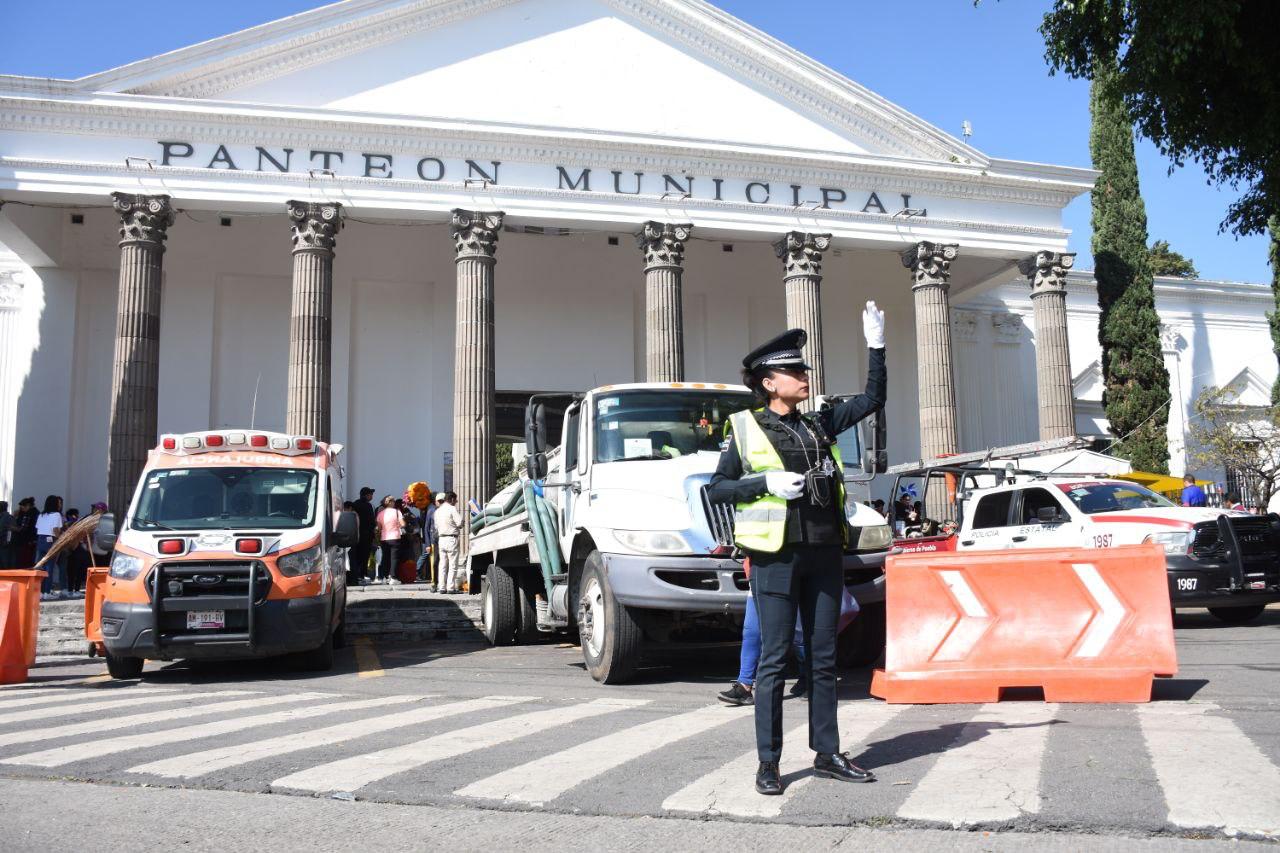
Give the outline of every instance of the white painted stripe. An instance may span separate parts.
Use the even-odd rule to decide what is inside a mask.
[[[358,755],[309,768],[274,781],[272,787],[317,791],[353,791],[375,781],[433,762],[491,747],[588,718],[625,709],[627,704],[611,699],[599,699],[520,715],[435,736],[409,744]]]
[[[322,705],[311,704],[252,716],[226,719],[173,729],[139,733],[56,748],[6,759],[2,763],[54,767],[107,755],[227,734],[251,728],[293,722],[339,712],[381,707],[401,702],[403,697],[391,696],[331,703]],[[323,694],[294,694],[301,702],[334,698]],[[358,725],[358,720],[350,725]]]
[[[742,722],[744,714],[718,704],[679,715],[657,719],[618,731],[509,769],[455,791],[458,796],[492,799],[542,805],[597,776],[656,750],[728,723]],[[639,707],[649,702],[637,699],[630,706]]]
[[[158,695],[172,692],[177,688],[145,688],[128,690],[117,688],[107,690],[100,688],[72,689],[63,688],[52,688],[50,692],[41,691],[40,695],[23,694],[19,699],[6,697],[0,701],[0,711],[7,712],[14,708],[69,704],[105,698],[109,696],[142,695]]]
[[[779,769],[786,787],[782,796],[762,796],[755,791],[754,778],[759,763],[757,750],[752,749],[700,778],[666,799],[661,807],[668,811],[693,812],[708,816],[728,815],[758,818],[778,817],[786,803],[813,778],[812,769],[814,754],[807,746],[808,724],[804,723],[784,734],[784,748]],[[890,705],[876,701],[841,702],[838,712],[842,748],[855,757],[871,735],[910,706]]]
[[[987,618],[988,614],[983,606],[964,577],[962,572],[953,570],[945,570],[938,573],[962,608],[965,616],[972,618]]]
[[[1153,703],[1136,707],[1136,711],[1158,781],[1163,789],[1170,823],[1183,828],[1220,828],[1230,835],[1241,833],[1280,836],[1280,771],[1231,719],[1211,713],[1220,709],[1212,703]]]
[[[118,694],[116,698],[105,698],[100,691],[95,695],[100,701],[50,707],[29,708],[24,710],[0,714],[0,725],[69,716],[163,702],[181,701],[190,698],[190,694],[185,695],[174,689],[158,689]],[[248,695],[253,691],[230,691],[236,695]]]
[[[901,818],[942,822],[954,827],[1014,819],[1022,815],[1039,813],[1041,804],[1039,785],[1044,751],[1058,706],[1050,703],[1023,702],[984,705],[963,728],[955,744],[948,748],[921,780],[896,813]]]
[[[0,746],[4,746],[88,734],[94,734],[142,725],[161,724],[175,720],[221,712],[235,711],[288,701],[280,697],[260,697],[196,705],[140,714],[101,718],[83,723],[59,725],[39,728],[27,728],[0,734]],[[203,702],[217,697],[254,695],[254,691],[229,690],[185,694],[183,698]]]
[[[1085,563],[1073,564],[1074,570],[1100,608],[1090,623],[1085,635],[1074,653],[1076,657],[1091,658],[1096,657],[1101,653],[1127,615],[1127,610],[1100,574],[1094,565]]]
[[[294,733],[245,744],[232,745],[188,754],[133,767],[128,772],[146,773],[174,778],[191,778],[266,758],[342,743],[371,735],[404,727],[428,724],[451,717],[478,712],[526,701],[526,697],[489,697],[407,709],[399,709],[388,715],[361,720],[358,724],[345,723],[310,731],[303,738]],[[431,697],[404,697],[408,702]]]

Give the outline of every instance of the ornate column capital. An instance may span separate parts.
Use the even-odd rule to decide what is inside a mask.
[[[830,247],[831,237],[830,233],[817,234],[795,231],[790,231],[773,243],[775,254],[784,262],[784,279],[799,276],[821,276],[823,253]]]
[[[1065,292],[1067,271],[1074,266],[1075,253],[1062,253],[1044,250],[1022,259],[1018,261],[1018,267],[1021,273],[1031,279],[1031,298],[1049,292]]]
[[[167,229],[174,223],[175,215],[169,195],[149,195],[112,192],[113,206],[121,219],[120,236],[120,245],[133,244],[149,244],[161,250],[167,237]]]
[[[13,271],[3,270],[0,273],[0,310],[21,308],[23,292],[23,284]]]
[[[690,238],[693,224],[664,223],[655,221],[645,221],[636,235],[637,245],[644,254],[646,270],[657,268],[682,266],[684,255],[684,242]]]
[[[958,244],[939,244],[926,241],[922,241],[902,251],[901,258],[903,265],[912,271],[913,289],[930,286],[948,287],[950,274],[950,265],[958,255],[959,248]]]
[[[495,259],[496,247],[504,216],[499,210],[490,212],[453,209],[450,224],[452,237],[455,243],[456,261],[468,258],[492,261]]]
[[[336,244],[336,236],[343,226],[341,202],[326,202],[320,203],[297,201],[287,202],[289,217],[291,221],[293,253],[309,251],[332,253]]]

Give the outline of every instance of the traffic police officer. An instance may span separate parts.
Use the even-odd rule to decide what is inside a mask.
[[[817,753],[814,764],[816,776],[854,782],[873,782],[873,774],[854,765],[840,752],[836,713],[836,634],[843,588],[842,553],[848,529],[841,461],[834,437],[883,407],[886,395],[884,313],[869,301],[863,316],[864,332],[870,352],[866,392],[815,414],[800,414],[798,406],[809,398],[808,369],[801,352],[808,335],[795,328],[754,349],[744,360],[743,382],[755,392],[763,406],[731,416],[727,428],[732,433],[709,487],[709,500],[735,504],[735,540],[751,560],[751,588],[760,623],[762,647],[755,692],[756,736],[759,762],[755,789],[766,796],[783,793],[778,764],[782,747],[783,673],[798,613],[808,654],[805,661],[810,692],[809,713],[810,747]]]

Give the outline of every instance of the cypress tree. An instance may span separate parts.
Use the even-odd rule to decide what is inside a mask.
[[[1271,287],[1276,310],[1267,314],[1269,321],[1274,354],[1280,364],[1280,215],[1274,215],[1269,218],[1268,227],[1270,239],[1269,248],[1269,258],[1272,274]],[[1280,375],[1278,375],[1272,387],[1272,405],[1280,405]]]
[[[1116,442],[1110,452],[1129,460],[1138,470],[1168,473],[1167,417],[1170,398],[1168,373],[1164,365],[1147,246],[1148,235],[1145,208],[1139,189],[1132,125],[1110,84],[1116,72],[1114,60],[1097,65],[1091,87],[1091,155],[1094,167],[1101,172],[1092,194],[1092,245],[1100,315],[1099,328],[1104,384],[1103,406]]]

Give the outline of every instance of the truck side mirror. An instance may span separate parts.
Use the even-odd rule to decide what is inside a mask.
[[[113,513],[103,513],[93,534],[95,551],[107,553],[113,550],[117,539],[117,533],[115,519]]]
[[[869,474],[882,474],[886,472],[888,467],[887,444],[887,423],[883,409],[875,412],[871,419],[863,421],[859,428],[865,429],[865,439],[861,443],[863,450],[862,469]]]
[[[359,521],[355,511],[345,510],[339,513],[331,537],[331,545],[342,548],[351,548],[357,546],[359,539]]]
[[[525,417],[525,441],[527,450],[526,463],[526,470],[530,480],[544,479],[547,474],[546,445],[546,419],[544,404],[531,402],[526,408]]]

